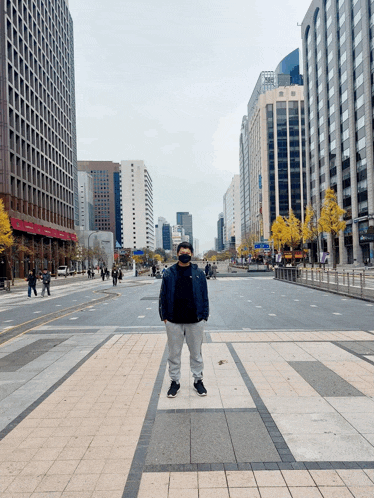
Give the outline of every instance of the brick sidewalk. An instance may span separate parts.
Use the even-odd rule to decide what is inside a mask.
[[[89,334],[78,327],[66,333],[66,339],[51,328],[42,336],[35,330],[0,349],[0,388],[16,383],[12,392],[5,392],[0,400],[0,498],[242,498],[246,497],[267,498],[373,498],[374,492],[374,333],[365,331],[341,332],[207,332],[203,350],[205,364],[204,379],[209,395],[200,399],[193,390],[186,347],[183,352],[181,390],[176,399],[165,398],[168,382],[166,360],[166,339],[164,333],[132,334],[93,329]],[[14,371],[6,358],[26,345],[30,353],[41,336],[46,350],[58,336],[59,342],[53,350]],[[33,400],[29,395],[38,386],[43,393]],[[50,371],[44,374],[49,353],[51,362]],[[62,355],[59,365],[54,355]],[[5,413],[13,414],[5,420]]]

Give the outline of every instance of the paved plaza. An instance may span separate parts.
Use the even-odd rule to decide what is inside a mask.
[[[3,340],[0,346],[0,498],[37,498],[253,498],[374,498],[374,331],[373,308],[369,303],[299,287],[264,277],[238,279],[224,278],[209,282],[211,309],[203,346],[204,380],[209,395],[200,399],[193,390],[187,347],[183,349],[181,389],[175,400],[165,397],[168,385],[166,334],[158,316],[158,295],[160,282],[149,279],[128,280],[113,290],[109,283],[96,282],[89,287],[60,290],[58,297],[24,302],[22,295],[14,296],[19,309],[43,315],[59,304],[66,310],[64,314],[37,324],[17,337]],[[1,303],[0,324],[5,338],[9,321],[17,310]],[[83,306],[80,311],[68,309],[75,299]]]

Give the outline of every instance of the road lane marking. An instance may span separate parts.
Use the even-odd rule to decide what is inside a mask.
[[[262,306],[256,306],[256,308],[262,308]]]
[[[7,320],[3,321],[3,323],[7,323],[15,321],[13,320]]]
[[[300,301],[298,299],[294,299],[295,303],[296,302]]]
[[[253,302],[250,300],[248,300],[248,302]]]
[[[43,311],[34,311],[35,314],[41,313]]]
[[[138,316],[138,318],[145,318],[145,316]]]
[[[319,307],[316,305],[309,305],[312,307]]]
[[[335,315],[341,315],[341,313],[332,313]]]
[[[153,308],[146,308],[147,310],[151,310]]]
[[[71,320],[76,320],[80,317],[73,317],[71,318],[69,319]]]
[[[269,314],[269,316],[276,316],[276,314]]]

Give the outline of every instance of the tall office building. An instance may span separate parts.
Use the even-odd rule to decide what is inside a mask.
[[[30,263],[39,268],[46,265],[54,272],[57,265],[68,263],[63,253],[71,241],[75,241],[74,225],[78,220],[78,211],[76,203],[78,199],[77,180],[73,35],[73,23],[66,1],[48,2],[37,0],[19,1],[1,1],[0,28],[0,196],[10,217],[15,236],[30,248],[30,258],[20,251],[16,257],[12,273],[17,277],[24,277]],[[35,246],[41,247],[38,258],[33,257]]]
[[[374,244],[360,241],[360,236],[366,234],[369,227],[374,225],[373,136],[373,113],[372,86],[374,78],[374,30],[373,26],[374,12],[374,0],[313,0],[302,24],[304,71],[306,79],[306,99],[307,166],[308,198],[319,215],[326,189],[330,187],[336,191],[339,205],[346,210],[345,220],[347,224],[346,230],[336,241],[338,263],[359,263],[373,258]],[[331,250],[332,245],[329,237],[322,248]]]
[[[241,234],[243,238],[250,233],[250,199],[249,195],[250,191],[250,185],[249,181],[250,176],[249,165],[249,140],[248,117],[244,116],[242,121],[239,145],[239,160],[240,182],[240,210]]]
[[[299,51],[295,50],[285,57],[274,71],[262,72],[248,103],[248,120],[242,121],[240,162],[241,230],[242,239],[246,235],[256,235],[258,239],[269,238],[272,223],[278,215],[287,215],[291,207],[299,218],[303,219],[303,207],[306,201],[305,172],[305,137],[303,87],[298,84],[304,80],[299,72]],[[243,125],[248,123],[248,130],[243,129]],[[248,157],[245,153],[248,146]]]
[[[122,246],[126,248],[135,249],[148,248],[146,249],[154,250],[155,241],[154,236],[153,204],[153,190],[151,178],[143,160],[127,160],[121,162],[120,174],[121,178],[122,206]]]
[[[224,236],[224,213],[220,213],[218,218],[217,225],[217,251],[222,251],[225,249]]]
[[[94,230],[109,231],[113,233],[115,237],[115,246],[122,246],[121,221],[121,200],[120,177],[120,164],[109,161],[78,161],[78,171],[85,171],[91,175],[93,179],[94,217]]]
[[[166,219],[163,217],[158,217],[158,222],[155,226],[155,248],[163,248],[163,238],[162,229],[164,224],[167,223]]]
[[[94,204],[93,183],[93,179],[92,175],[85,171],[78,171],[78,190],[79,220],[78,225],[81,230],[94,231]]]
[[[193,229],[192,214],[189,214],[189,212],[177,212],[177,225],[181,225],[184,228],[185,234],[189,236],[189,240],[192,245],[193,243]]]
[[[235,244],[237,248],[241,243],[241,222],[240,215],[241,211],[240,186],[240,175],[234,175],[230,185],[223,198],[223,202],[224,232],[224,236],[223,245],[227,250],[230,246],[235,237]]]
[[[164,223],[162,227],[162,236],[163,246],[162,246],[165,251],[171,251],[172,249],[172,229],[169,223]]]

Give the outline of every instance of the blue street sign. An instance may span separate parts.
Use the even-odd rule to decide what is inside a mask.
[[[134,252],[133,250],[133,255],[144,255],[144,251],[140,250],[135,250]]]

